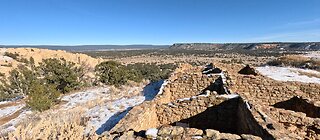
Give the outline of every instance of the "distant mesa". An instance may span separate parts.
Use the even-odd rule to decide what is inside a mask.
[[[172,49],[185,49],[204,50],[262,50],[266,49],[283,50],[320,50],[320,42],[311,42],[291,43],[286,43],[282,42],[280,43],[178,43],[174,44],[169,48]]]

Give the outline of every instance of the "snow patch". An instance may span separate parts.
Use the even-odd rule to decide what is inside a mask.
[[[182,98],[177,100],[180,102],[187,101],[189,101],[191,100],[191,98]]]
[[[86,103],[86,102],[94,100],[99,98],[105,96],[105,94],[109,93],[109,88],[95,88],[97,89],[92,89],[80,92],[75,93],[70,95],[67,95],[61,98],[62,102],[63,101],[69,102],[64,105],[63,104],[64,109],[70,109],[76,107],[77,105]]]
[[[308,53],[302,56],[304,56],[310,58],[315,58],[320,59],[320,52],[310,52],[312,53]]]
[[[175,108],[178,107],[171,102],[169,102],[168,105],[170,107]]]
[[[286,67],[264,66],[266,67],[257,67],[256,70],[263,75],[264,75],[275,80],[282,81],[296,81],[306,83],[319,83],[320,85],[320,78],[315,77],[311,77],[304,75],[303,75],[298,71],[303,72],[315,74],[319,74],[320,76],[320,72],[319,72],[312,70],[303,69]]]
[[[18,117],[15,118],[4,124],[0,127],[0,129],[2,129],[4,130],[0,133],[5,133],[15,131],[16,129],[15,125],[16,126],[19,122],[20,124],[20,121],[27,117],[27,115],[32,113],[32,111],[28,110],[23,110]]]
[[[151,128],[147,130],[145,134],[147,136],[149,136],[153,138],[154,139],[156,139],[158,131],[159,130],[155,128]]]
[[[241,97],[237,94],[223,94],[225,95],[220,95],[217,97],[223,97],[224,98],[231,99]]]
[[[114,101],[109,104],[105,104],[101,106],[96,106],[90,109],[86,112],[86,117],[89,117],[88,126],[86,132],[90,132],[90,130],[89,129],[93,127],[93,128],[97,129],[96,132],[97,134],[101,134],[105,131],[108,131],[116,125],[126,114],[130,109],[132,107],[140,104],[145,100],[145,96],[134,96],[136,97],[128,98],[124,98]]]
[[[1,103],[0,101],[0,105],[10,103],[10,101],[2,101]]]
[[[159,90],[158,94],[161,95],[163,92],[163,90],[165,87],[169,82],[166,80],[165,79]]]
[[[21,105],[7,107],[0,109],[0,118],[10,115],[21,109],[26,105],[24,104],[19,104]]]
[[[192,136],[192,139],[203,139],[202,136]]]
[[[12,61],[13,59],[13,58],[6,56],[0,56],[0,61]]]

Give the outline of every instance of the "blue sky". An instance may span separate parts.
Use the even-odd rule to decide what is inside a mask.
[[[70,45],[93,44],[170,44],[180,42],[259,42],[282,41],[320,41],[320,0],[0,0],[0,44],[51,44]]]

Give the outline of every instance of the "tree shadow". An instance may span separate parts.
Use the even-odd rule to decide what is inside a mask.
[[[100,135],[104,132],[106,131],[110,131],[119,121],[127,115],[127,113],[134,107],[130,107],[125,110],[126,111],[119,112],[113,115],[103,124],[95,131],[96,133],[96,134]],[[145,97],[145,101],[149,101],[153,99],[158,93],[161,87],[164,82],[164,80],[160,80],[156,82],[152,82],[147,85],[143,88],[143,96]]]

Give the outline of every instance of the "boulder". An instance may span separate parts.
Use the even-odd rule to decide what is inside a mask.
[[[220,132],[216,130],[210,129],[206,129],[205,132],[207,137],[209,138],[216,139],[220,139]]]

